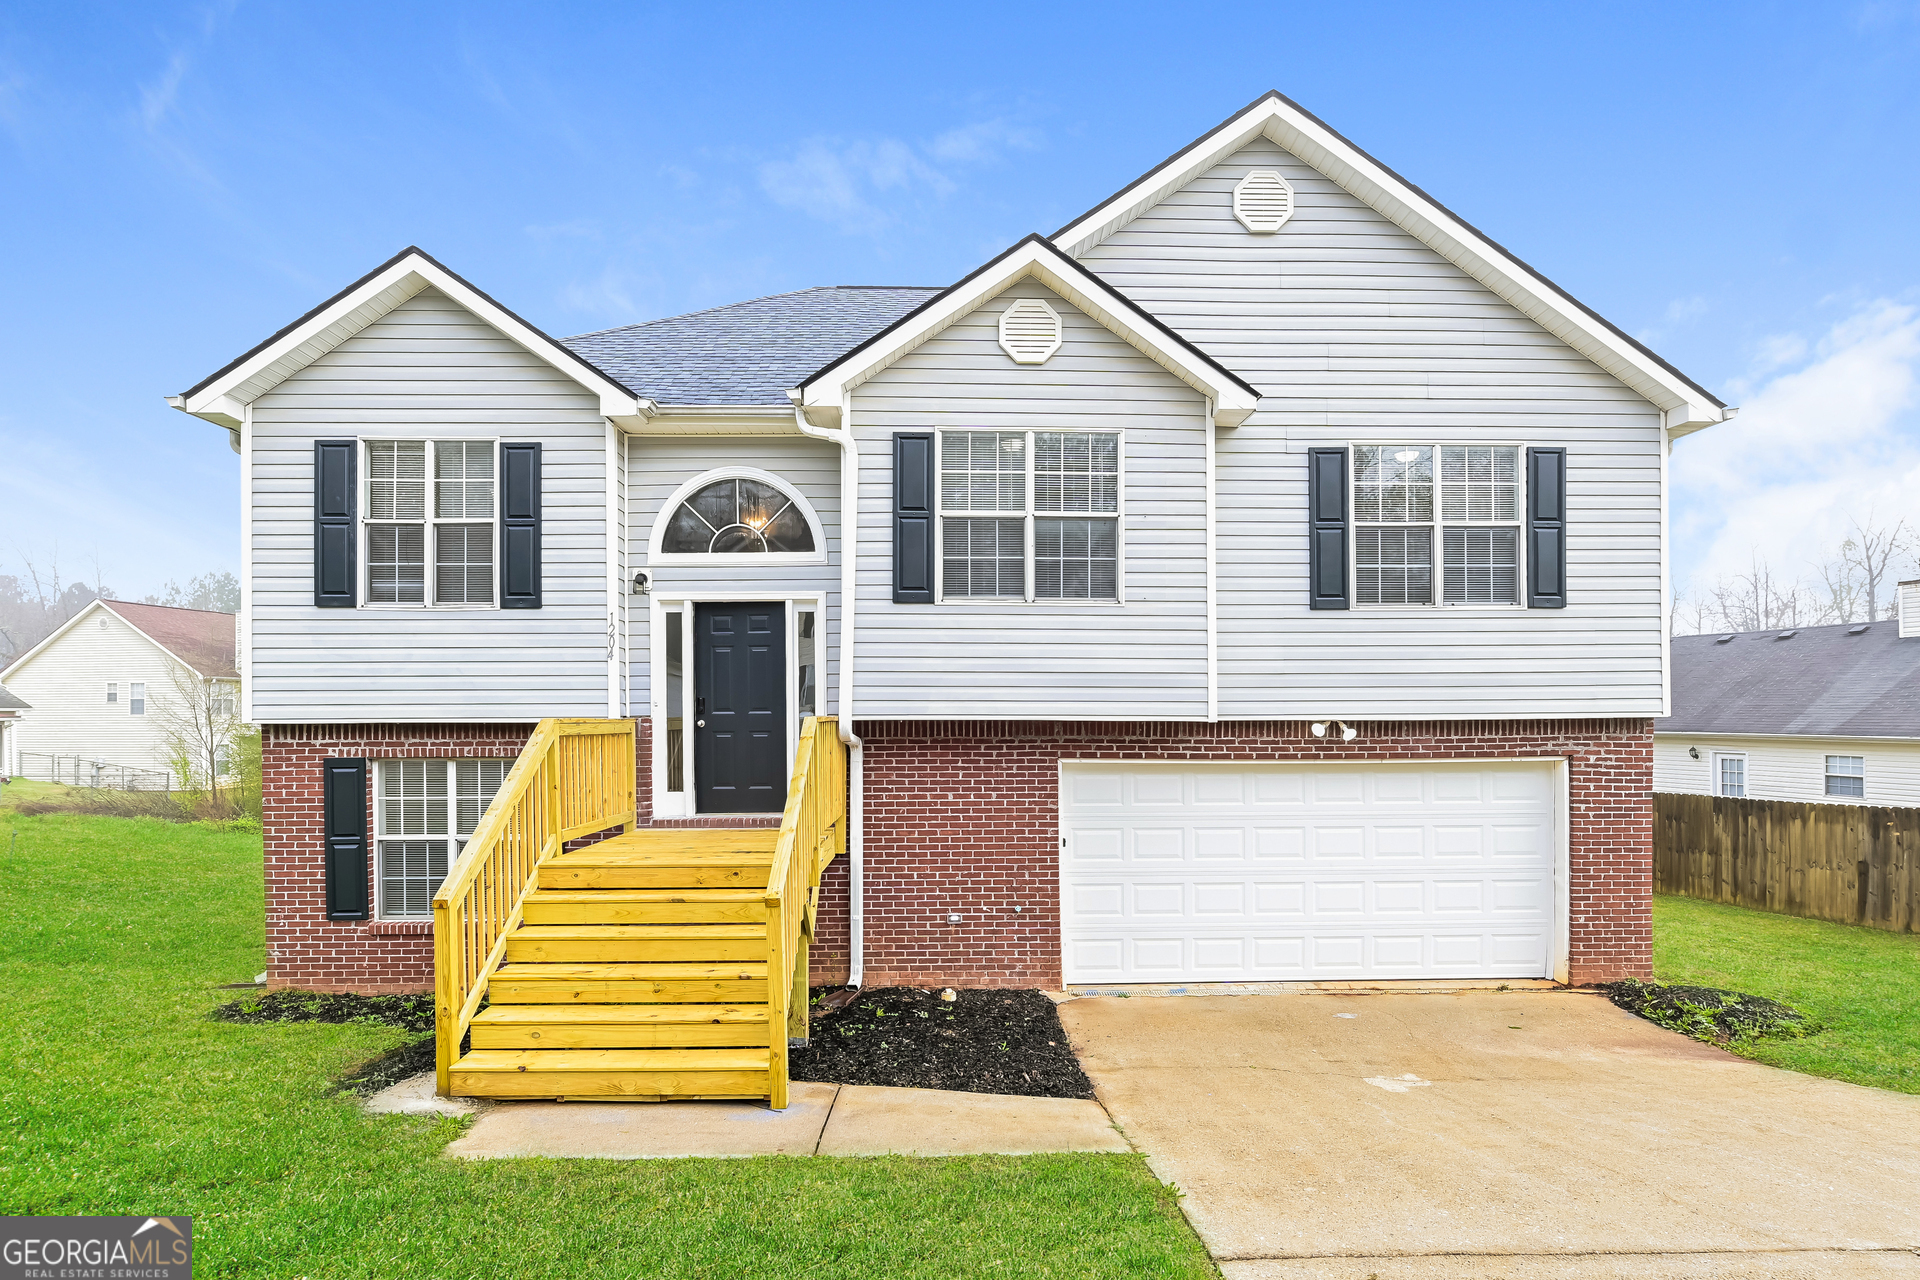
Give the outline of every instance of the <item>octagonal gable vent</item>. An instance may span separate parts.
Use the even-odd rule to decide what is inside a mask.
[[[1233,190],[1233,209],[1236,217],[1251,233],[1266,234],[1276,232],[1290,219],[1294,204],[1294,191],[1283,175],[1275,170],[1256,170],[1247,174]]]
[[[1041,299],[1020,299],[1013,302],[1002,311],[999,322],[999,343],[1014,361],[1023,364],[1042,364],[1060,349],[1063,340],[1061,319],[1051,306]]]

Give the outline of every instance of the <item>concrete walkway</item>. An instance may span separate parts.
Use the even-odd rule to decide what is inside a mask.
[[[1132,1150],[1097,1101],[1020,1097],[932,1090],[797,1083],[790,1086],[790,1107],[778,1112],[753,1102],[504,1102],[484,1109],[466,1135],[448,1146],[447,1155],[473,1159],[532,1157],[627,1159],[772,1155],[870,1156],[888,1154],[935,1156],[1061,1152],[1126,1152]]]
[[[1920,1277],[1920,1099],[1759,1066],[1662,1030],[1589,994],[1537,991],[1454,993],[1073,999],[1059,1010],[1100,1099],[1159,1176],[1184,1192],[1183,1208],[1230,1280],[1587,1279],[1591,1277]]]

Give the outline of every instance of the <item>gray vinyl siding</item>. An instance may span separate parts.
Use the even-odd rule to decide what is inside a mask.
[[[971,313],[854,391],[851,419],[860,445],[857,706],[860,718],[1026,718],[1147,719],[1206,717],[1205,407],[1202,396],[1036,282],[1024,281]],[[944,602],[932,605],[895,605],[892,600],[892,433],[930,429],[1117,430],[1124,433],[1123,574],[1125,603]],[[1064,320],[1064,347],[1042,366],[1017,365],[997,346],[998,313],[1015,297],[1044,297]]]
[[[1261,390],[1264,406],[1241,427],[1219,432],[1217,486],[1220,718],[1658,715],[1663,710],[1660,492],[1663,437],[1658,411],[1406,232],[1264,138],[1255,142],[1086,252],[1084,264]],[[1399,439],[1420,443],[1495,442],[1567,447],[1569,468],[1569,608],[1558,610],[1431,608],[1312,612],[1307,608],[1306,449],[1310,446]],[[1231,187],[1252,168],[1279,168],[1296,189],[1296,213],[1277,235],[1250,235],[1231,214]]]
[[[626,466],[629,507],[628,552],[636,571],[643,568],[650,574],[652,595],[666,599],[687,593],[712,598],[719,591],[741,601],[817,592],[825,599],[825,649],[816,686],[820,714],[830,714],[838,688],[840,452],[836,444],[804,436],[635,436],[627,438]],[[650,565],[648,552],[663,506],[682,485],[706,472],[735,467],[767,472],[803,496],[812,507],[824,538],[825,562],[809,564],[755,564],[753,555],[716,555],[711,565]],[[650,611],[636,598],[629,612],[630,641],[629,682],[635,715],[650,714]]]
[[[429,288],[257,399],[252,412],[252,630],[250,672],[254,717],[261,722],[529,721],[549,716],[604,716],[607,709],[606,422],[593,395],[441,294]],[[543,607],[537,610],[381,608],[313,608],[313,442],[320,438],[492,438],[543,443]]]

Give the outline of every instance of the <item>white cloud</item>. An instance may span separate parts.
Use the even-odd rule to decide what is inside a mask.
[[[958,127],[921,144],[890,138],[854,140],[820,137],[805,140],[790,159],[764,162],[759,169],[761,187],[776,203],[827,221],[848,232],[863,233],[878,231],[894,222],[892,208],[903,201],[946,197],[959,188],[952,169],[995,162],[1009,149],[1034,149],[1042,143],[1038,132],[999,118]]]
[[[178,50],[169,59],[167,66],[156,81],[140,88],[140,113],[143,124],[150,131],[157,129],[173,108],[190,61],[188,54]]]
[[[1695,591],[1721,577],[1745,571],[1756,556],[1789,577],[1807,575],[1812,565],[1830,557],[1855,520],[1920,521],[1920,308],[1883,299],[1862,306],[1812,343],[1792,334],[1766,339],[1757,350],[1752,373],[1731,385],[1742,411],[1736,419],[1679,442],[1670,465],[1675,501],[1676,586]]]

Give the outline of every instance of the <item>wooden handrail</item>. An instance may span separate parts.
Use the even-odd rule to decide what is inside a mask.
[[[794,755],[794,766],[764,900],[768,929],[768,1026],[770,1058],[770,1107],[783,1110],[788,1104],[788,1038],[806,1036],[808,995],[808,953],[817,907],[818,887],[823,869],[844,849],[847,816],[846,747],[839,739],[836,717],[808,717],[803,723]]]
[[[436,1083],[439,1094],[448,1094],[451,1070],[464,1035],[486,993],[487,979],[502,957],[508,936],[520,921],[524,899],[536,883],[540,864],[560,851],[568,840],[609,829],[630,829],[635,820],[635,722],[630,719],[549,719],[539,722],[433,899],[436,1013]]]

